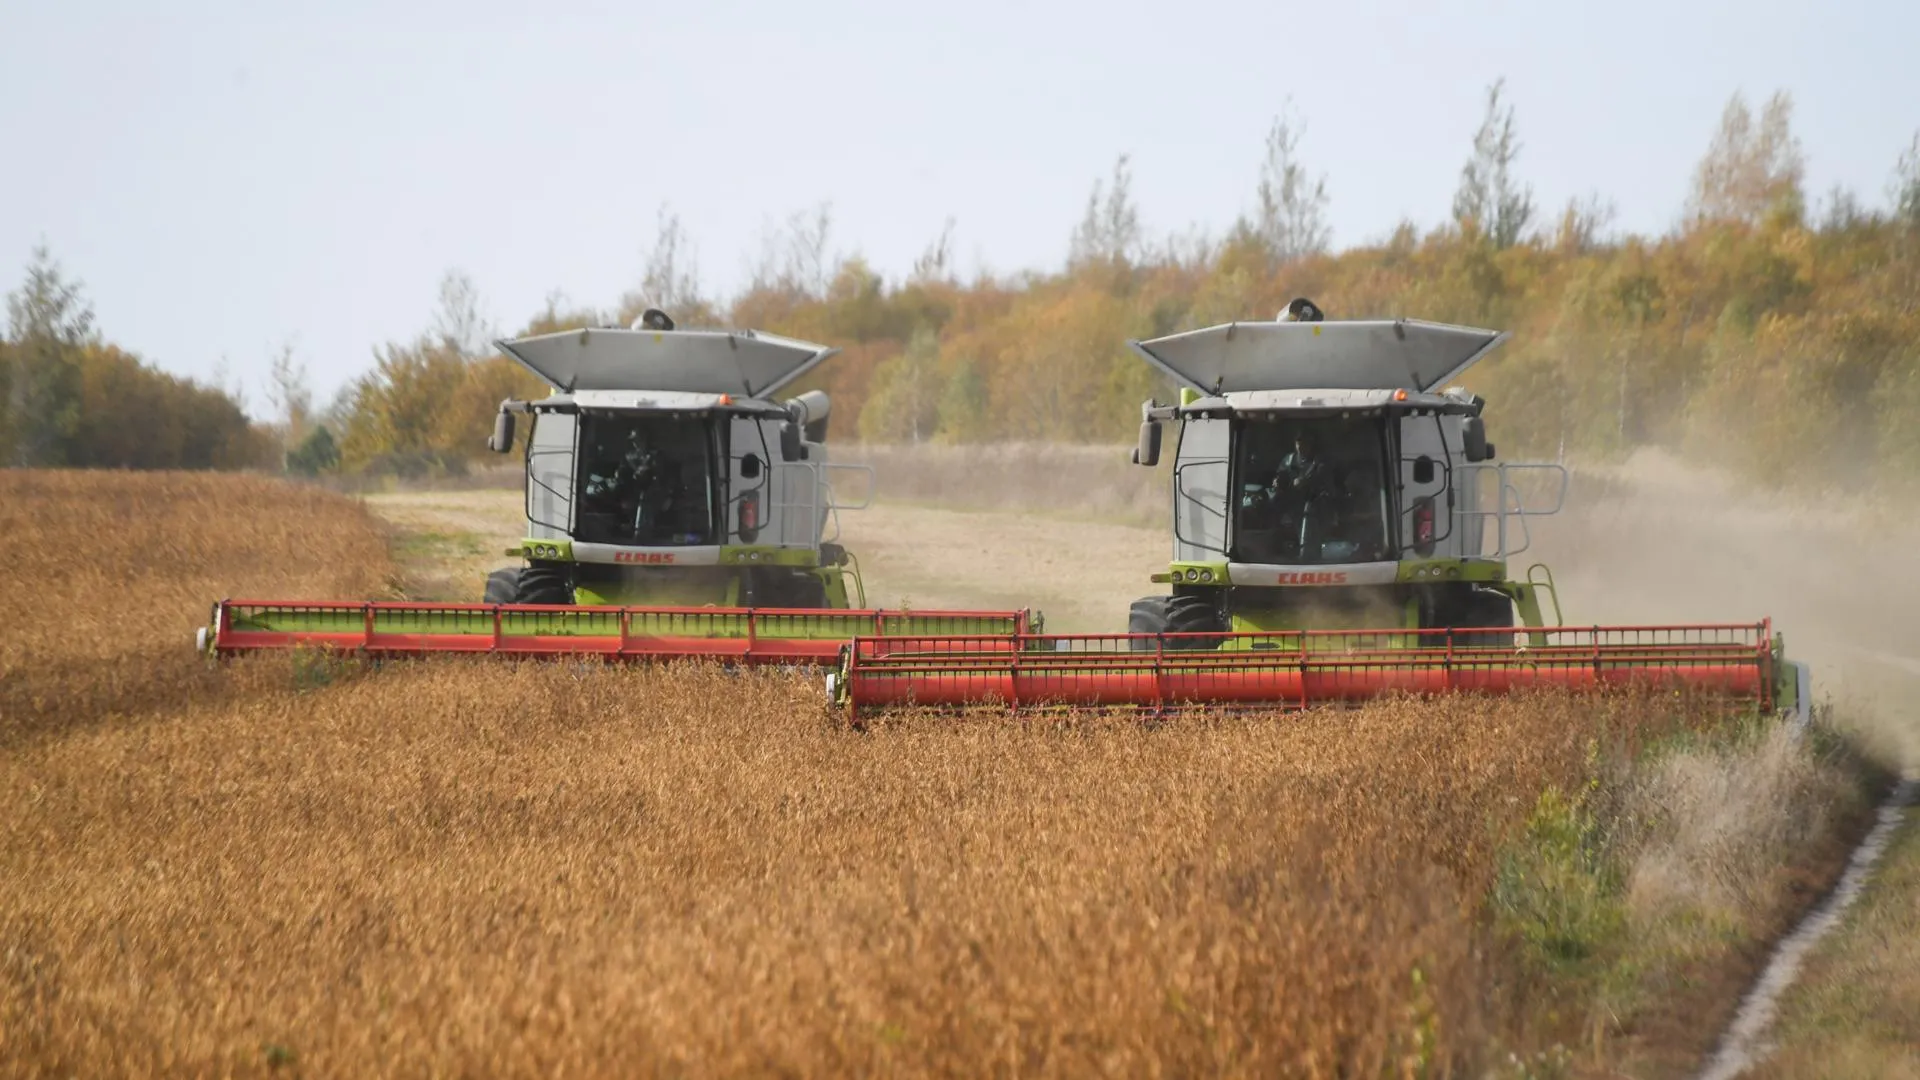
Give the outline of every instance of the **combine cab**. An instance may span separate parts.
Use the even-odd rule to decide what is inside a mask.
[[[1559,511],[1568,479],[1559,465],[1497,463],[1481,417],[1483,401],[1461,389],[1437,390],[1505,340],[1504,333],[1399,320],[1386,322],[1232,324],[1132,345],[1143,358],[1184,384],[1178,406],[1147,405],[1138,462],[1156,465],[1163,422],[1181,427],[1173,468],[1175,537],[1172,565],[1155,580],[1170,584],[1170,594],[1136,601],[1128,628],[1135,633],[1401,628],[1458,630],[1461,643],[1490,644],[1517,620],[1541,626],[1541,596],[1553,597],[1549,577],[1537,566],[1527,582],[1508,579],[1508,559],[1528,548],[1527,517]]]
[[[825,443],[831,402],[817,390],[780,402],[772,396],[834,353],[830,348],[752,331],[676,330],[663,313],[651,311],[632,327],[573,330],[499,342],[499,348],[552,385],[545,399],[502,402],[488,446],[501,454],[513,448],[518,421],[525,420],[525,537],[510,550],[524,565],[492,573],[480,604],[220,602],[199,638],[200,648],[219,655],[310,646],[378,656],[472,653],[530,656],[579,654],[628,659],[703,657],[742,662],[829,664],[856,635],[974,635],[1006,640],[1041,629],[1039,619],[1024,612],[888,612],[868,609],[856,558],[838,543],[840,512],[865,507],[873,490],[872,469],[829,462]],[[855,504],[837,498],[836,483],[851,480],[865,492]]]
[[[828,462],[825,441],[830,403],[818,390],[780,403],[769,397],[832,354],[832,349],[758,333],[587,329],[501,342],[500,347],[556,388],[545,400],[503,402],[490,448],[508,451],[518,415],[532,422],[526,441],[526,539],[510,553],[525,557],[525,567],[492,575],[486,599],[499,603],[848,608],[863,596],[855,561],[835,542],[840,510],[859,508],[836,502],[834,480],[859,472],[870,496],[871,470]]]
[[[1232,323],[1129,345],[1142,359],[1181,385],[1178,404],[1146,403],[1135,463],[1157,465],[1166,424],[1179,431],[1172,469],[1174,537],[1171,565],[1153,578],[1169,591],[1133,602],[1126,635],[1024,638],[1010,654],[983,655],[959,642],[863,638],[855,643],[834,684],[838,697],[852,707],[997,701],[1091,705],[1304,707],[1401,691],[1507,691],[1539,686],[1596,687],[1648,679],[1776,708],[1804,701],[1805,670],[1785,662],[1769,624],[1565,629],[1548,569],[1537,563],[1516,579],[1508,563],[1530,547],[1529,518],[1559,512],[1569,479],[1559,464],[1500,463],[1486,432],[1481,398],[1447,384],[1506,340],[1502,332],[1407,320],[1327,322],[1303,299],[1276,322]]]

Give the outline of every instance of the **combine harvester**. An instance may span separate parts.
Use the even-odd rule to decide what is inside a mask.
[[[198,636],[200,648],[217,656],[303,647],[328,648],[377,658],[452,653],[534,656],[594,655],[619,659],[713,658],[746,663],[833,664],[858,634],[977,636],[1010,648],[1015,637],[1041,630],[1040,618],[1025,611],[979,612],[868,610],[857,561],[837,540],[839,511],[864,507],[872,496],[872,469],[828,462],[825,440],[831,402],[817,390],[778,403],[771,397],[834,353],[830,348],[756,332],[678,330],[662,312],[650,311],[631,328],[580,329],[499,342],[499,348],[554,387],[544,400],[502,402],[488,446],[501,454],[512,449],[517,417],[526,417],[526,537],[507,553],[523,557],[524,567],[495,571],[486,582],[485,604],[222,600]],[[867,497],[854,506],[835,501],[833,479],[851,473],[863,479]]]
[[[1497,463],[1476,396],[1446,384],[1507,339],[1504,333],[1408,320],[1327,322],[1303,299],[1276,322],[1233,323],[1130,345],[1142,358],[1181,385],[1178,405],[1145,404],[1136,463],[1158,465],[1164,424],[1180,426],[1172,470],[1174,539],[1166,593],[1134,602],[1126,634],[1046,636],[1037,613],[869,610],[854,557],[839,545],[835,474],[872,470],[828,462],[824,443],[829,400],[817,390],[780,403],[771,398],[834,351],[753,331],[679,331],[658,311],[628,329],[580,329],[498,343],[554,388],[544,400],[503,402],[489,447],[509,451],[518,417],[526,417],[526,537],[513,549],[525,566],[491,575],[484,604],[220,601],[198,644],[214,656],[314,646],[378,658],[457,653],[831,666],[830,697],[850,713],[907,705],[1302,708],[1403,692],[1506,692],[1535,687],[1594,689],[1643,680],[1725,697],[1758,709],[1806,709],[1807,669],[1787,661],[1770,625],[1565,627],[1547,569],[1509,576],[1509,559],[1530,547],[1529,518],[1559,510],[1568,479],[1560,465]]]
[[[1145,404],[1136,464],[1158,464],[1164,423],[1180,426],[1173,465],[1173,560],[1155,579],[1171,591],[1134,602],[1127,635],[1019,635],[1010,650],[979,636],[862,635],[829,680],[833,698],[851,713],[898,706],[1028,705],[1297,708],[1355,702],[1389,693],[1508,692],[1541,686],[1593,690],[1640,680],[1713,695],[1756,708],[1805,710],[1807,669],[1787,661],[1769,623],[1679,626],[1565,627],[1549,570],[1537,563],[1516,580],[1508,561],[1530,547],[1529,518],[1559,511],[1569,479],[1562,465],[1499,463],[1482,419],[1483,399],[1447,384],[1506,340],[1506,333],[1410,320],[1329,322],[1304,298],[1274,322],[1237,322],[1129,345],[1142,359],[1181,385],[1178,405]]]

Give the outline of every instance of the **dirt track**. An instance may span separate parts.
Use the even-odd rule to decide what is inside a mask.
[[[842,542],[858,557],[871,604],[920,608],[1032,608],[1045,613],[1048,629],[1072,632],[1124,632],[1129,601],[1157,589],[1147,578],[1168,559],[1168,541],[1157,529],[1072,519],[1068,516],[997,511],[957,511],[903,503],[880,503],[869,509],[843,514]],[[379,495],[368,498],[373,511],[410,534],[401,551],[415,580],[415,591],[433,599],[476,599],[487,569],[514,563],[500,552],[522,534],[521,497],[518,491],[464,491]]]

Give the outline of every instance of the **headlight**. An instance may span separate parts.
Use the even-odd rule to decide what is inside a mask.
[[[1185,573],[1185,577],[1188,582],[1196,582],[1199,578],[1199,571],[1194,568],[1189,568]]]
[[[1214,575],[1210,569],[1202,569],[1200,573],[1200,579],[1203,583],[1213,581]]]

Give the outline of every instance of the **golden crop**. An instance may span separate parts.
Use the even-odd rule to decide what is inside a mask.
[[[907,716],[858,733],[829,717],[813,676],[573,664],[398,663],[370,673],[284,656],[211,670],[190,654],[191,631],[218,595],[370,596],[390,575],[381,532],[350,499],[242,477],[0,474],[0,511],[14,553],[0,570],[14,612],[0,640],[0,1070],[17,1074],[590,1075],[1471,1075],[1517,1015],[1518,974],[1483,911],[1499,843],[1513,836],[1545,786],[1578,787],[1595,746],[1639,739],[1664,722],[1637,699],[1404,700],[1346,712],[1182,720],[1152,727],[1110,717]]]

